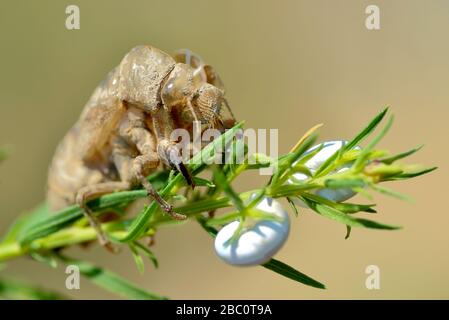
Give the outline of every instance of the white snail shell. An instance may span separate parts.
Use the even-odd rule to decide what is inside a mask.
[[[344,145],[348,143],[348,141],[340,140],[335,141],[328,141],[323,143],[324,145],[322,149],[305,163],[305,166],[313,173],[330,157]],[[347,200],[357,194],[349,188],[332,189],[328,188],[324,188],[316,191],[316,194],[322,197],[335,202],[341,202]],[[300,173],[292,174],[292,178],[288,182],[294,184],[296,179],[297,182],[308,178],[306,174]],[[352,164],[348,163],[334,172],[342,172],[348,170]],[[318,144],[306,151],[304,155],[306,155],[312,152],[322,145]],[[292,199],[297,205],[305,206],[303,202],[294,198]],[[362,150],[357,145],[353,150]]]
[[[250,266],[262,264],[270,260],[273,255],[278,252],[288,237],[290,226],[290,221],[287,211],[282,207],[280,203],[268,197],[264,197],[259,203],[256,208],[267,213],[276,215],[282,219],[282,221],[266,220],[260,220],[250,227],[243,229],[239,237],[232,242],[230,240],[239,225],[238,221],[232,222],[222,228],[218,233],[215,239],[215,250],[217,255],[225,262],[232,265],[241,266]]]

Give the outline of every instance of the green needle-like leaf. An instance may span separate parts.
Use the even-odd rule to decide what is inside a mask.
[[[145,300],[164,300],[168,298],[154,293],[151,293],[122,278],[114,273],[86,262],[63,257],[62,260],[68,264],[74,265],[78,266],[81,274],[100,287],[104,289],[130,299]]]
[[[196,187],[203,186],[212,188],[216,186],[210,181],[209,180],[198,177],[193,177],[193,180]]]
[[[213,171],[214,169],[214,178],[216,182],[216,184],[220,186],[220,188],[222,188],[224,192],[230,199],[236,208],[242,213],[245,209],[243,202],[239,196],[233,189],[228,182],[221,168],[217,165],[215,165]]]
[[[404,180],[420,176],[431,172],[437,169],[437,167],[432,167],[430,168],[425,168],[417,171],[411,172],[406,172],[396,175],[392,177],[389,177],[385,179],[381,179],[384,181],[389,181]]]
[[[378,134],[362,151],[355,162],[353,166],[353,168],[357,171],[359,171],[363,169],[364,164],[368,158],[372,150],[377,144],[385,135],[391,127],[393,122],[394,118],[395,117],[391,116],[388,121],[386,125]]]
[[[64,209],[57,214],[37,223],[37,224],[30,227],[28,231],[19,235],[18,239],[21,245],[27,245],[32,241],[39,238],[49,235],[58,231],[72,223],[76,220],[82,217],[82,210],[77,206],[71,206]]]
[[[328,218],[345,224],[352,227],[362,227],[376,229],[393,230],[401,228],[400,226],[388,225],[365,219],[359,218],[355,218],[343,212],[329,206],[311,201],[306,198],[302,197],[305,203],[315,212],[323,216]]]
[[[363,179],[334,179],[330,178],[332,179],[326,179],[325,182],[325,186],[328,188],[338,189],[341,188],[360,188],[365,186],[365,183]]]
[[[380,161],[386,164],[391,164],[398,160],[409,156],[415,153],[420,150],[423,146],[423,144],[412,149],[402,153],[382,159]]]
[[[44,207],[47,211],[42,213],[40,209],[35,211],[35,214],[44,216],[43,218],[32,224],[19,233],[18,240],[23,245],[29,244],[32,241],[46,236],[56,232],[71,224],[82,217],[83,217],[83,212],[78,206],[74,205],[66,208],[54,214],[49,214],[46,206]],[[142,190],[118,192],[111,194],[105,195],[89,202],[89,206],[95,211],[102,211],[115,206],[129,203],[139,198],[146,197],[146,191]]]
[[[154,253],[147,247],[138,242],[135,242],[134,245],[143,252],[143,253],[153,264],[155,268],[158,268],[159,264],[157,259]]]
[[[330,200],[315,194],[306,192],[301,192],[301,196],[308,199],[313,202],[317,203],[321,203],[333,208],[344,213],[349,214],[360,212],[377,213],[372,207],[376,204],[357,204],[345,202],[334,202]]]
[[[278,184],[283,184],[285,181],[291,174],[294,169],[293,165],[313,144],[317,138],[317,133],[312,133],[303,140],[300,145],[296,146],[295,150],[291,153],[284,157],[278,161],[278,165],[275,174],[272,176],[271,185],[273,187]]]
[[[145,268],[143,260],[137,249],[136,245],[134,243],[130,242],[129,245],[133,258],[139,272],[142,274],[144,273]]]
[[[21,281],[14,280],[8,279],[0,279],[0,297],[7,299],[26,300],[60,300],[67,299],[67,297],[61,294],[51,291],[44,289],[40,287],[26,284]]]
[[[380,193],[391,196],[397,198],[401,200],[404,200],[409,202],[413,202],[413,199],[410,197],[406,195],[404,195],[396,191],[391,190],[387,188],[372,184],[371,187],[371,188]]]
[[[325,285],[302,273],[288,265],[282,262],[275,259],[271,259],[270,261],[262,265],[264,267],[281,275],[293,280],[309,286],[321,289],[326,289]]]
[[[385,116],[388,110],[388,106],[372,120],[359,134],[343,147],[343,151],[348,151],[355,147],[369,135],[379,124]],[[340,153],[338,152],[341,150],[338,150],[322,164],[318,170],[316,171],[315,176],[319,177],[329,166],[332,162],[333,163]]]
[[[365,128],[354,138],[346,145],[345,146],[345,150],[350,150],[356,146],[368,136],[379,124],[383,119],[388,111],[389,107],[387,107],[381,112],[370,122],[366,128]]]
[[[299,213],[296,205],[293,200],[289,197],[286,197],[287,200],[289,204],[292,208],[294,212],[296,217],[298,217]]]
[[[208,219],[206,223],[209,226],[217,226],[222,225],[238,220],[239,217],[241,217],[241,215],[239,211],[235,211],[237,212],[234,212],[222,215],[218,217]]]
[[[44,263],[53,268],[56,268],[58,265],[58,263],[54,255],[52,254],[41,254],[37,252],[31,252],[30,255],[34,260]]]

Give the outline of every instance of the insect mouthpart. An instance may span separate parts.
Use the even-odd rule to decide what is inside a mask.
[[[189,186],[191,186],[192,190],[195,188],[195,184],[193,180],[193,178],[190,172],[185,165],[181,162],[174,164],[174,165],[177,171],[181,173],[184,178]]]
[[[179,172],[184,178],[189,186],[191,186],[193,190],[195,186],[195,185],[191,174],[187,167],[186,167],[182,161],[182,159],[178,152],[174,150],[173,149],[170,153],[170,157],[169,157],[168,161],[171,167]]]

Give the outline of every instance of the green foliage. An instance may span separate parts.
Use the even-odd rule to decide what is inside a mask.
[[[166,297],[151,293],[122,278],[116,274],[105,269],[93,265],[87,262],[68,258],[66,257],[60,256],[58,257],[67,264],[74,265],[78,267],[81,274],[95,284],[107,290],[126,298],[140,300],[166,300]]]
[[[5,160],[8,156],[9,153],[7,151],[5,147],[0,147],[0,163]]]
[[[326,288],[325,285],[315,280],[284,263],[275,259],[271,259],[270,261],[264,264],[263,263],[263,267],[267,269],[275,272],[290,279],[315,288],[324,289]]]
[[[304,163],[322,149],[323,144],[313,152],[305,154],[317,139],[317,126],[308,131],[288,153],[273,159],[263,154],[247,154],[247,147],[234,138],[242,127],[242,123],[227,131],[204,148],[186,164],[192,173],[197,187],[193,192],[180,175],[172,171],[157,172],[148,178],[162,196],[175,205],[175,211],[187,215],[191,220],[196,221],[212,236],[216,235],[217,227],[235,220],[243,222],[246,218],[261,215],[254,207],[260,197],[287,198],[294,214],[299,215],[293,199],[300,199],[316,214],[346,225],[348,238],[352,227],[375,229],[394,230],[400,227],[362,218],[357,214],[375,214],[374,204],[337,203],[318,196],[315,191],[325,188],[347,188],[369,197],[372,191],[405,199],[409,199],[395,191],[379,186],[381,182],[411,179],[436,169],[404,164],[397,162],[417,152],[421,147],[392,156],[385,151],[374,149],[390,128],[394,118],[389,119],[386,126],[361,150],[352,150],[372,134],[386,116],[388,108],[380,113],[348,143],[335,153],[312,174]],[[85,243],[96,239],[95,231],[85,222],[82,210],[77,206],[68,207],[55,214],[49,214],[47,206],[42,205],[31,212],[23,215],[12,225],[0,244],[0,262],[23,256],[29,256],[38,261],[54,267],[58,259],[78,265],[82,274],[95,284],[125,297],[137,299],[160,299],[165,297],[147,292],[112,273],[89,263],[61,257],[57,252],[74,245]],[[154,201],[144,207],[136,217],[121,216],[116,220],[101,224],[102,228],[112,241],[129,249],[139,271],[144,273],[144,258],[148,258],[157,269],[158,262],[154,254],[141,240],[152,236],[161,225],[183,223],[172,220],[163,213]],[[90,208],[99,215],[107,211],[123,212],[125,207],[137,199],[147,197],[145,190],[133,190],[105,195],[89,202]],[[243,172],[265,167],[274,165],[274,173],[263,187],[238,193],[233,188],[232,184]],[[324,285],[283,262],[273,259],[262,266],[290,279],[312,287],[324,289]],[[213,164],[215,158],[228,148],[244,155],[245,163]],[[228,213],[213,217],[209,213],[221,208],[230,208]],[[0,294],[11,291],[14,286],[0,283]],[[299,171],[307,176],[306,180],[296,181],[291,176]],[[351,167],[347,171],[336,172],[343,164]],[[197,176],[205,172],[209,172],[209,178]],[[33,297],[44,298],[49,296],[34,294]]]
[[[21,281],[14,280],[10,279],[4,279],[0,278],[0,296],[6,299],[29,300],[60,300],[68,298],[56,292],[50,291],[37,286],[26,284]]]

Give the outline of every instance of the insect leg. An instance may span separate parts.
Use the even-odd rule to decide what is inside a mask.
[[[159,157],[155,149],[153,138],[150,132],[145,128],[145,124],[142,120],[144,115],[141,111],[131,108],[127,114],[128,118],[123,121],[119,130],[120,135],[115,138],[113,142],[113,161],[119,173],[120,179],[128,182],[132,185],[136,185],[141,184],[146,190],[149,196],[153,198],[163,210],[173,218],[179,220],[184,220],[186,216],[175,213],[171,205],[162,198],[147,179],[146,176],[159,165]],[[132,154],[132,146],[135,146],[140,155],[136,157]]]
[[[223,101],[227,109],[231,116],[233,121],[236,122],[236,119],[228,102],[227,99],[223,98]]]
[[[176,220],[183,220],[187,218],[185,215],[179,214],[173,211],[173,207],[167,201],[162,198],[152,185],[147,179],[143,173],[143,167],[152,157],[157,159],[157,155],[155,152],[153,155],[149,155],[140,156],[134,159],[133,164],[133,170],[134,174],[139,181],[146,190],[149,196],[151,196],[158,204],[162,210]]]
[[[194,187],[193,179],[190,173],[187,168],[182,161],[182,158],[179,150],[174,142],[170,140],[170,136],[173,131],[173,125],[172,120],[165,109],[161,107],[151,113],[153,124],[153,126],[156,136],[158,142],[157,147],[157,153],[162,161],[182,174],[186,181],[190,186]]]
[[[187,99],[187,106],[189,109],[194,119],[194,121],[199,122],[199,121],[196,111],[194,109],[190,99]]]
[[[85,216],[90,224],[94,229],[97,234],[98,239],[101,245],[107,248],[110,252],[115,252],[115,248],[114,248],[101,228],[101,226],[98,220],[94,215],[92,211],[87,204],[88,201],[101,195],[117,191],[129,190],[130,184],[127,182],[120,182],[110,181],[84,187],[79,190],[76,195],[76,202],[81,208]]]

